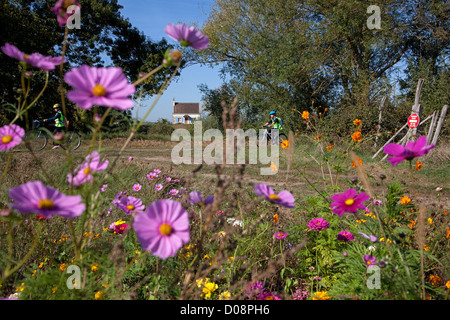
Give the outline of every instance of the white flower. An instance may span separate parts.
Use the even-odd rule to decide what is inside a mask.
[[[243,227],[243,221],[233,218],[228,218],[227,221],[228,223],[233,225],[234,226],[238,226]]]
[[[369,246],[368,248],[369,252],[375,251],[377,249],[373,246]]]

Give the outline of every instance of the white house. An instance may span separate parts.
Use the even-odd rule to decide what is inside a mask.
[[[173,105],[172,124],[192,124],[192,121],[199,120],[200,118],[200,103],[183,103],[175,102],[175,99],[173,99]]]

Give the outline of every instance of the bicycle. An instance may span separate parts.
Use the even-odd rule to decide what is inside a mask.
[[[271,141],[272,139],[272,137],[268,130],[266,126],[263,126],[264,130],[262,133],[261,137],[260,134],[260,132],[257,133],[257,141],[258,145],[264,144],[268,144],[270,139]],[[283,133],[279,133],[278,138],[280,144],[287,143],[285,142],[289,140],[288,139],[287,135]],[[272,130],[276,130],[278,129],[274,129]],[[266,140],[266,142],[263,141]]]
[[[24,137],[25,146],[32,151],[38,151],[43,150],[47,146],[48,140],[47,134],[47,129],[44,130],[41,126],[44,121],[38,120],[33,120],[32,126],[32,130],[26,133]],[[71,151],[73,151],[79,148],[81,144],[81,136],[77,131],[73,130],[68,131],[63,133],[64,137],[60,144],[61,148]]]

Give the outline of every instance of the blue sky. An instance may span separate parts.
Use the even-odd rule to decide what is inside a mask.
[[[176,42],[163,31],[167,24],[171,23],[175,24],[184,23],[189,25],[195,23],[201,28],[203,24],[206,20],[210,11],[210,7],[214,4],[214,0],[174,0],[170,1],[164,0],[119,0],[118,3],[124,8],[120,11],[124,17],[129,19],[130,23],[141,31],[152,40],[156,42],[164,38],[171,44],[176,45]],[[149,122],[154,122],[161,118],[165,118],[171,121],[172,109],[172,101],[174,97],[176,102],[201,102],[202,95],[197,86],[203,83],[211,89],[219,87],[222,83],[219,74],[219,69],[206,66],[195,65],[186,68],[181,71],[181,75],[178,80],[171,83],[150,114],[145,120]],[[142,101],[139,110],[139,119],[143,116],[154,100],[154,96],[146,100]],[[135,109],[132,114],[135,115]]]

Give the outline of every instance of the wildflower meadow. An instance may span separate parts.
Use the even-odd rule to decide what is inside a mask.
[[[142,71],[132,82],[125,67],[113,66],[107,67],[94,63],[70,64],[70,34],[78,31],[68,27],[75,15],[66,9],[70,6],[81,8],[89,1],[58,1],[52,3],[50,12],[54,26],[65,30],[64,37],[60,39],[61,55],[22,51],[20,43],[1,42],[1,54],[17,67],[9,85],[20,89],[16,100],[2,106],[11,110],[0,128],[1,195],[0,200],[0,297],[5,300],[193,300],[199,301],[314,300],[448,300],[450,292],[449,254],[450,250],[449,201],[448,130],[433,144],[422,129],[403,143],[397,140],[387,141],[394,134],[367,129],[364,116],[331,123],[332,106],[324,108],[313,101],[289,108],[289,118],[295,119],[298,126],[285,125],[287,137],[280,144],[276,161],[255,164],[222,162],[213,164],[191,162],[174,165],[170,151],[180,143],[168,134],[163,138],[153,138],[143,131],[145,120],[175,77],[183,77],[183,60],[207,51],[217,40],[205,30],[169,21],[164,31],[171,40],[154,69]],[[90,120],[89,131],[83,133],[81,147],[72,151],[68,146],[65,131],[54,139],[60,148],[33,151],[27,134],[40,100],[49,94],[45,86],[53,82],[60,88],[56,95],[64,115],[72,109]],[[223,130],[248,129],[239,108],[240,95],[219,101],[221,126],[207,127]],[[142,94],[157,79],[162,79],[144,118],[131,120],[129,127],[123,127],[110,117],[139,107]],[[200,142],[200,152],[210,150],[211,140]],[[371,157],[382,145],[382,153],[376,158]],[[265,166],[272,174],[260,175]],[[242,147],[249,148],[253,141],[246,141]],[[276,107],[266,106],[266,114]],[[50,139],[53,133],[43,128]],[[239,152],[236,147],[230,159]],[[252,151],[245,150],[248,159]]]

